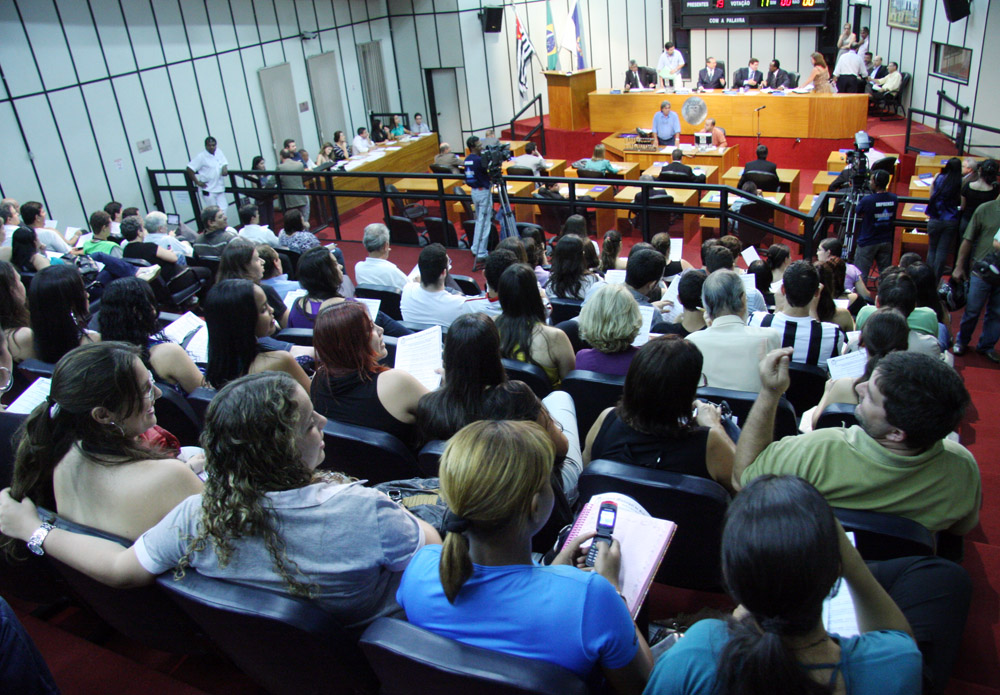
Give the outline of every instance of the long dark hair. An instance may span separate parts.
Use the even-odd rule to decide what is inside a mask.
[[[149,337],[161,333],[158,320],[158,310],[153,290],[148,283],[136,277],[118,278],[108,286],[102,297],[98,319],[100,332],[103,340],[123,341],[138,347],[144,360],[148,365],[149,351]]]
[[[28,293],[28,301],[36,355],[44,362],[55,363],[71,350],[79,346],[90,317],[88,299],[82,277],[74,265],[51,265],[38,272],[32,281]]]
[[[538,365],[531,357],[531,348],[535,324],[543,324],[545,320],[545,312],[537,286],[537,280],[532,269],[524,264],[514,264],[506,269],[501,276],[497,290],[503,313],[495,321],[501,337],[500,352],[503,357],[521,360]]]
[[[618,257],[620,253],[622,244],[622,238],[620,233],[616,230],[609,230],[604,234],[602,247],[599,262],[599,269],[601,273],[615,269]]]
[[[58,362],[54,371],[48,399],[34,409],[25,422],[15,456],[11,495],[19,500],[29,496],[36,504],[56,510],[53,486],[53,470],[74,446],[86,457],[103,465],[118,465],[144,459],[167,458],[166,452],[148,447],[126,437],[119,426],[99,423],[91,414],[94,408],[102,407],[112,412],[125,411],[126,418],[142,408],[146,385],[137,383],[135,367],[139,352],[135,346],[122,342],[110,341],[76,347]]]
[[[314,331],[314,342],[317,366],[317,378],[337,378],[354,372],[368,381],[370,375],[388,369],[378,363],[378,356],[371,346],[373,323],[365,306],[353,301],[346,301],[323,309],[317,318]]]
[[[38,253],[37,244],[37,235],[34,229],[21,227],[14,231],[11,240],[11,263],[20,270],[26,270],[32,273],[35,269],[32,263],[32,257]]]
[[[692,406],[702,371],[703,357],[699,349],[692,343],[675,335],[670,335],[648,341],[633,358],[627,372],[622,396],[615,411],[620,420],[635,430],[644,434],[667,438],[675,438],[691,429]]]
[[[931,267],[922,262],[918,262],[910,265],[903,271],[910,276],[917,288],[917,306],[930,308],[934,311],[938,322],[947,324],[948,322],[944,307],[937,292],[937,284],[935,274]]]
[[[950,203],[957,206],[960,202],[962,183],[962,161],[957,157],[952,157],[946,163],[941,174],[935,179],[931,196],[934,202]]]
[[[715,692],[721,695],[772,693],[776,695],[795,695],[829,693],[830,689],[812,679],[783,641],[784,637],[803,635],[814,629],[820,621],[823,602],[840,574],[840,556],[836,523],[830,506],[811,485],[798,477],[765,475],[755,480],[734,499],[727,512],[722,541],[722,566],[724,581],[732,598],[749,610],[750,616],[729,622],[730,639],[719,656]]]
[[[290,236],[295,233],[300,232],[305,230],[305,226],[301,211],[297,209],[293,209],[288,211],[284,214],[283,229],[285,235]]]
[[[790,257],[790,249],[787,245],[780,243],[775,243],[770,246],[766,253],[766,260],[773,273]]]
[[[247,239],[238,237],[233,239],[227,244],[221,253],[216,282],[228,279],[250,279],[249,269],[256,246],[253,242]]]
[[[584,263],[583,247],[584,241],[575,235],[567,234],[558,241],[552,254],[550,275],[548,281],[548,286],[557,297],[568,298],[579,298],[583,283],[582,278],[589,273]]]
[[[208,293],[205,305],[205,317],[209,334],[206,379],[213,387],[220,388],[230,381],[246,374],[259,352],[259,348],[254,329],[257,318],[257,307],[254,295],[254,282],[242,279],[229,279],[218,283]]]
[[[28,327],[30,323],[30,316],[25,301],[15,298],[15,288],[19,279],[19,273],[12,264],[5,261],[0,261],[0,324],[4,329],[8,329]]]
[[[833,268],[826,262],[817,261],[813,264],[819,275],[821,286],[820,294],[816,308],[818,319],[822,322],[832,322],[835,318],[837,309],[834,299],[833,288],[835,284],[833,270]]]
[[[336,261],[330,250],[323,246],[318,246],[310,249],[301,255],[297,268],[297,275],[300,286],[308,292],[308,298],[325,300],[340,296],[340,289],[343,279]],[[306,297],[299,300],[304,307]]]
[[[909,328],[906,319],[901,312],[894,308],[882,307],[874,312],[867,320],[861,332],[861,343],[865,348],[868,354],[868,359],[864,373],[855,383],[867,382],[882,359],[891,352],[908,350]]]
[[[421,397],[417,411],[417,426],[425,437],[446,439],[466,425],[485,418],[484,405],[487,390],[508,381],[500,356],[500,334],[492,319],[482,312],[459,316],[451,325],[445,339],[443,357],[445,377],[440,388]]]

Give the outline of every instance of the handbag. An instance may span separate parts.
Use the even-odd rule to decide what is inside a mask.
[[[974,262],[972,268],[972,272],[991,286],[1000,286],[1000,252],[992,251],[979,260]]]

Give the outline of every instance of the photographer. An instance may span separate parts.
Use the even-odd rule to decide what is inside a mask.
[[[475,257],[474,271],[484,268],[487,255],[487,247],[492,221],[493,208],[489,175],[481,157],[482,147],[480,139],[476,136],[470,136],[467,141],[469,153],[464,162],[466,183],[471,188],[471,196],[475,209],[476,221],[474,235],[471,249]]]

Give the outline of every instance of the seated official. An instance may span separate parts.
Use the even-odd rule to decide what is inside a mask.
[[[420,272],[420,283],[407,283],[403,291],[400,303],[400,309],[404,321],[422,324],[436,324],[447,328],[460,314],[467,313],[465,297],[449,293],[444,287],[450,265],[450,261],[444,247],[436,242],[423,248],[418,258],[418,265]]]
[[[791,86],[791,82],[788,73],[780,68],[780,60],[774,59],[769,62],[769,70],[764,84],[768,88],[778,90],[784,89]]]
[[[362,126],[357,129],[357,133],[352,142],[351,150],[356,154],[364,154],[375,147],[375,143],[369,135],[368,129]]]
[[[716,119],[710,118],[705,120],[705,124],[701,132],[712,133],[712,146],[716,148],[724,148],[728,146],[724,129],[717,126]]]
[[[327,419],[314,411],[306,391],[285,374],[263,373],[237,379],[219,392],[207,409],[202,441],[205,446],[207,480],[203,494],[189,496],[127,549],[112,541],[56,529],[44,536],[44,552],[103,583],[119,587],[151,585],[158,575],[180,568],[214,578],[311,599],[347,628],[360,628],[381,616],[403,616],[395,596],[401,572],[425,543],[441,541],[437,532],[376,490],[366,488],[337,473],[315,471],[324,459],[322,430]],[[31,501],[14,502],[6,491],[0,494],[0,516],[5,534],[24,540],[42,525]],[[332,527],[364,529],[364,533],[328,533]]]
[[[601,172],[607,174],[617,174],[618,170],[610,161],[605,158],[605,145],[599,144],[594,147],[592,158],[579,160],[573,163],[576,169],[586,169],[590,171]]]
[[[887,67],[887,74],[883,77],[877,78],[869,77],[868,80],[871,85],[873,99],[883,99],[889,95],[897,95],[902,85],[902,75],[898,70],[898,63],[890,61]]]
[[[704,174],[700,174],[696,175],[690,166],[683,164],[683,151],[676,147],[671,154],[671,162],[661,169],[661,173],[665,172],[680,175],[687,181],[694,183],[705,183],[706,178]]]
[[[313,340],[316,351],[317,371],[311,386],[311,399],[318,412],[332,420],[376,429],[393,435],[412,448],[416,448],[418,438],[415,425],[417,402],[428,391],[416,378],[404,371],[385,367],[377,363],[386,356],[382,328],[372,322],[365,306],[355,302],[344,302],[322,310],[317,320]]]
[[[524,154],[515,157],[511,162],[511,166],[522,167],[531,169],[534,176],[539,176],[541,173],[549,171],[545,160],[537,150],[535,143],[529,141],[525,146]]]
[[[748,180],[747,175],[750,172],[761,172],[773,174],[777,178],[777,168],[776,164],[767,160],[769,151],[766,145],[758,145],[756,149],[756,159],[748,162],[745,166],[737,187],[741,187]]]
[[[722,89],[726,83],[725,75],[722,69],[717,66],[717,60],[713,57],[708,57],[706,61],[706,67],[700,70],[696,87],[700,90],[705,90]]]
[[[759,59],[751,57],[748,62],[748,66],[739,68],[734,75],[733,84],[734,89],[748,88],[749,89],[758,89],[764,85],[764,75],[759,69]]]
[[[761,390],[760,378],[756,370],[760,359],[769,351],[781,346],[781,335],[773,329],[748,326],[746,322],[746,293],[741,277],[731,270],[718,270],[708,275],[702,287],[702,305],[709,323],[707,329],[689,334],[687,339],[698,347],[704,357],[702,371],[708,387],[757,392]]]
[[[734,488],[766,474],[797,475],[814,485],[832,506],[888,513],[912,519],[933,532],[944,530],[962,536],[977,526],[982,498],[979,467],[968,449],[946,438],[959,423],[970,400],[960,376],[941,360],[909,352],[894,352],[882,358],[869,380],[856,386],[860,401],[855,412],[859,424],[849,428],[825,428],[807,434],[785,438],[772,444],[774,414],[779,400],[789,384],[788,367],[790,348],[770,352],[760,365],[760,377],[764,386],[744,425],[733,468]]]
[[[419,551],[405,572],[397,597],[410,623],[466,644],[559,665],[589,680],[598,666],[617,694],[640,694],[652,665],[652,658],[643,635],[635,627],[624,603],[617,593],[620,561],[618,542],[599,544],[594,572],[584,572],[572,566],[582,559],[581,544],[589,533],[568,544],[547,567],[532,562],[531,538],[546,525],[553,508],[551,477],[553,447],[545,431],[535,423],[483,421],[468,425],[450,440],[440,463],[441,490],[451,509],[444,522],[448,533],[443,547]]]
[[[446,167],[450,169],[452,173],[459,174],[463,173],[463,161],[456,153],[452,152],[450,145],[445,142],[441,142],[439,149],[439,154],[435,156],[433,164],[437,166]]]
[[[648,68],[638,66],[637,61],[633,59],[629,61],[629,68],[625,75],[625,84],[624,89],[627,91],[633,89],[644,89],[655,88],[656,84],[655,74],[651,72]]]
[[[624,376],[638,351],[632,344],[642,327],[642,319],[638,303],[627,288],[621,284],[606,284],[597,289],[583,308],[579,316],[579,337],[592,347],[578,351],[576,358],[576,369],[598,372],[605,374]]]
[[[601,276],[587,269],[584,254],[585,245],[589,245],[589,240],[584,240],[573,234],[565,234],[558,240],[553,251],[548,280],[544,290],[549,298],[583,299],[591,288],[601,282]]]
[[[733,458],[735,445],[723,428],[719,406],[694,399],[702,370],[703,356],[693,343],[675,336],[653,338],[638,351],[628,370],[622,397],[617,406],[601,413],[588,434],[584,451],[584,462],[603,459],[710,479],[730,490]],[[698,415],[692,419],[692,412],[696,407]]]

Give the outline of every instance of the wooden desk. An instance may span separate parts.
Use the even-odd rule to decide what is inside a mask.
[[[800,173],[798,169],[783,169],[779,168],[777,171],[780,188],[790,194],[790,203],[794,205],[798,198]],[[722,183],[738,189],[738,183],[744,171],[744,167],[733,167],[726,171],[722,178]]]
[[[700,98],[705,102],[709,117],[715,118],[729,136],[754,137],[757,132],[756,106],[766,105],[767,109],[760,111],[760,131],[767,137],[841,139],[851,139],[857,131],[867,128],[868,95],[864,94],[791,94],[776,96],[755,90],[740,94],[724,94],[720,91],[700,94],[669,94],[653,92],[633,92],[612,95],[609,90],[594,90],[588,95],[590,107],[590,129],[595,132],[634,131],[636,126],[650,128],[654,114],[659,111],[660,103],[665,100],[670,102],[672,110],[680,114],[684,103],[690,98]],[[701,129],[703,124],[689,124],[681,117],[682,134],[689,135]]]
[[[673,197],[675,204],[689,206],[697,204],[697,191],[693,189],[677,189],[665,188],[665,192]],[[698,231],[698,215],[694,213],[684,213],[683,218],[683,238],[688,242]],[[643,188],[631,186],[621,189],[614,197],[615,202],[623,204],[631,204]],[[627,209],[617,209],[616,213],[619,232],[624,236],[631,232],[631,224],[628,218],[634,213]]]
[[[548,171],[548,175],[559,177],[566,175],[565,173],[567,165],[566,160],[562,159],[544,159]],[[505,174],[510,166],[514,166],[513,160],[508,160],[501,165]],[[547,174],[542,173],[543,176]]]
[[[700,206],[710,208],[720,208],[720,196],[718,192],[714,192],[702,198]],[[701,228],[718,230],[720,225],[720,219],[716,217],[712,217],[701,215],[699,222]],[[785,204],[787,194],[781,192],[777,193],[769,192],[765,192],[761,197],[767,200],[781,205]],[[774,217],[774,226],[784,229],[787,217],[782,212],[775,212]]]
[[[382,157],[372,159],[365,155],[359,155],[349,158],[349,164],[361,163],[352,167],[351,172],[367,173],[376,172],[425,172],[438,152],[439,142],[437,133],[427,136],[377,145],[375,151],[385,151]],[[338,175],[333,178],[333,190],[352,190],[379,191],[378,179],[354,177],[347,175]],[[337,211],[342,214],[372,200],[372,198],[336,197]],[[323,189],[325,179],[318,177],[318,191]]]
[[[701,170],[704,174],[706,178],[706,183],[718,184],[720,181],[719,166],[700,165],[692,168]],[[655,179],[662,170],[663,161],[659,161],[642,172],[642,174],[651,176]]]
[[[900,219],[919,222],[925,222],[929,219],[926,214],[926,204],[905,203],[899,214]]]
[[[637,180],[639,177],[639,164],[635,162],[616,162],[613,163],[618,172],[617,174],[607,174],[606,178],[612,180],[620,181],[621,180]],[[577,177],[577,171],[574,167],[567,166],[562,175],[568,177]]]
[[[811,210],[816,197],[814,194],[806,194],[798,206],[798,210],[803,213],[808,214]],[[829,212],[833,210],[835,201],[831,199],[828,200],[827,211]],[[799,230],[801,233],[804,228],[804,223],[800,220],[799,226]]]
[[[918,182],[922,181],[918,175],[913,175],[910,180],[908,194],[912,197],[929,198],[931,189],[931,181],[927,181],[928,186]]]
[[[812,192],[817,195],[828,190],[831,183],[836,179],[838,174],[832,173],[828,171],[820,171],[815,176],[812,183]]]
[[[576,186],[575,189],[577,199],[583,196],[590,196],[593,200],[609,202],[613,200],[614,196],[614,187],[609,184],[590,187],[588,186]],[[597,235],[602,238],[605,232],[616,227],[616,210],[609,208],[596,209],[596,227]]]
[[[510,146],[512,156],[516,157],[525,153],[525,148],[529,141],[505,141],[501,140],[500,144],[506,144]]]
[[[601,140],[609,157],[619,161],[634,162],[638,163],[641,170],[649,168],[659,162],[670,161],[673,147],[659,147],[651,151],[633,151],[625,149],[635,141],[630,138],[620,138],[621,133],[616,133]],[[685,145],[681,148],[684,153],[683,163],[693,167],[702,165],[715,166],[723,171],[739,164],[739,145],[729,147],[719,150],[697,151],[693,145]]]
[[[950,157],[943,155],[935,155],[930,156],[918,155],[916,159],[914,173],[917,175],[928,173],[936,174],[940,173]],[[983,161],[987,158],[981,157],[972,157],[967,155],[961,159],[972,159],[976,161]]]
[[[420,193],[436,195],[438,191],[437,180],[430,179],[404,178],[396,181],[394,185],[400,192],[409,193]],[[507,194],[512,197],[530,197],[535,185],[529,181],[521,182],[507,182]],[[518,204],[512,205],[516,218],[520,221],[532,221],[532,205]],[[452,222],[461,223],[460,215],[461,203],[448,206],[448,217]],[[446,184],[445,189],[446,193],[454,191],[454,185]],[[466,194],[470,194],[470,190],[467,185],[461,184],[462,191]],[[426,198],[431,201],[435,198]]]

